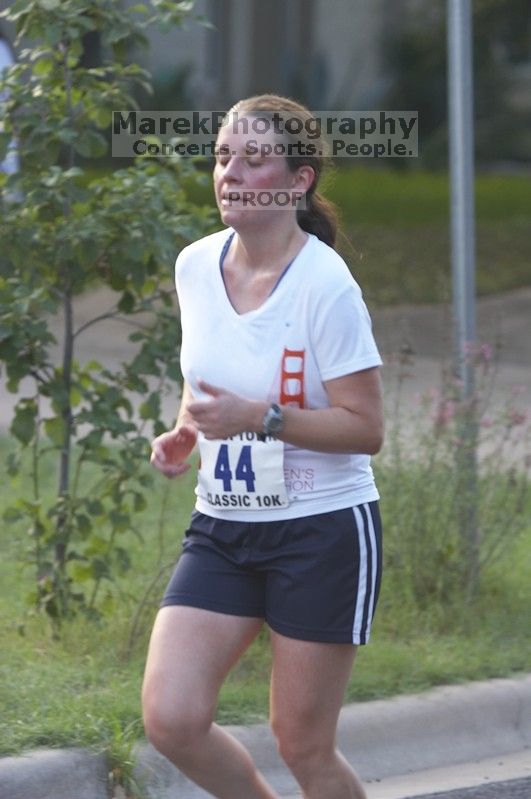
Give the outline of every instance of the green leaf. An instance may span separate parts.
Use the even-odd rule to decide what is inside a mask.
[[[82,401],[83,397],[81,393],[78,388],[72,387],[70,391],[70,403],[72,407],[77,407]]]
[[[71,567],[69,571],[72,578],[75,583],[81,583],[89,581],[93,578],[93,571],[92,566],[76,562]]]
[[[133,506],[135,511],[138,512],[143,511],[147,506],[147,502],[143,494],[139,493],[140,492],[135,492],[134,497],[134,501]]]
[[[59,139],[66,144],[73,145],[77,138],[77,132],[69,128],[61,128],[56,134]]]
[[[7,457],[6,464],[7,462],[7,471],[8,475],[12,477],[17,475],[20,470],[20,458],[19,454],[14,452],[10,452]]]
[[[41,510],[41,500],[28,500],[20,499],[19,504],[24,508],[26,512],[34,518],[38,516]]]
[[[107,553],[109,549],[109,543],[104,539],[99,536],[95,535],[90,538],[90,541],[86,551],[88,555],[103,555]]]
[[[50,22],[42,26],[41,25],[35,26],[36,30],[33,35],[36,38],[43,36],[48,44],[55,47],[60,43],[64,35],[63,26],[57,24],[57,22],[52,19]],[[30,30],[28,30],[28,35],[31,35]]]
[[[98,371],[98,372],[102,370],[102,364],[98,361],[94,359],[90,360],[84,364],[83,371],[89,372],[92,371]]]
[[[20,508],[12,506],[6,509],[3,514],[3,519],[6,523],[10,523],[18,521],[24,517],[24,515]]]
[[[135,307],[135,297],[131,292],[126,290],[123,294],[118,304],[118,308],[122,313],[131,314]]]
[[[102,516],[105,510],[103,503],[101,501],[93,499],[86,500],[85,505],[88,513],[93,516]]]
[[[148,399],[141,404],[139,409],[140,417],[143,419],[157,419],[160,415],[160,395],[154,392],[149,395]]]
[[[10,431],[22,444],[26,445],[30,443],[35,433],[36,425],[37,405],[35,401],[31,400],[22,401],[16,408],[15,415],[10,427]]]
[[[109,564],[104,560],[100,558],[95,558],[92,562],[92,574],[94,579],[113,579],[110,571]]]
[[[112,272],[110,278],[110,284],[114,291],[121,291],[125,289],[127,283],[125,277],[115,272]]]
[[[115,551],[115,559],[118,567],[121,573],[125,573],[130,569],[131,565],[131,559],[129,553],[126,549],[121,547],[117,547]]]
[[[89,517],[84,514],[76,514],[76,521],[78,529],[80,533],[83,537],[87,536],[91,533],[92,529],[92,523]]]
[[[44,427],[47,435],[56,446],[62,446],[64,442],[64,426],[62,418],[58,416],[44,420]]]
[[[107,144],[105,138],[96,131],[88,130],[77,136],[73,142],[74,149],[82,156],[88,158],[98,158],[104,155],[107,150]]]
[[[43,57],[36,62],[33,67],[33,72],[36,76],[41,77],[49,74],[52,70],[54,66],[54,61],[49,57]]]
[[[109,515],[110,520],[114,529],[118,532],[123,532],[130,527],[130,518],[128,514],[121,513],[116,510],[112,510]]]
[[[111,111],[106,108],[98,108],[91,111],[91,117],[94,121],[98,128],[104,129],[110,126],[112,122],[112,115]]]

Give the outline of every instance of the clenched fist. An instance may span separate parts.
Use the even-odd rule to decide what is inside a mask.
[[[186,458],[192,453],[197,440],[197,430],[193,425],[185,424],[178,428],[162,434],[152,441],[152,452],[150,460],[151,465],[167,477],[174,478],[184,473],[190,468],[190,464],[185,462]]]

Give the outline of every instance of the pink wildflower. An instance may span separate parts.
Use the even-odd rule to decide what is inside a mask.
[[[437,428],[445,428],[450,424],[456,415],[457,405],[454,400],[445,399],[440,401],[437,408],[434,421]]]
[[[521,411],[515,408],[509,408],[507,412],[508,427],[515,427],[526,423],[527,419],[527,414],[525,411]]]

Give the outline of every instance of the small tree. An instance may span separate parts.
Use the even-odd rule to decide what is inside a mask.
[[[187,198],[182,179],[201,180],[190,160],[174,158],[159,162],[140,158],[131,166],[91,180],[84,166],[107,151],[105,131],[110,125],[112,109],[136,108],[132,92],[136,83],[148,90],[149,75],[137,65],[124,62],[128,46],[145,40],[144,30],[150,23],[179,24],[193,3],[152,0],[127,9],[106,0],[18,0],[5,15],[17,26],[18,42],[36,42],[21,51],[19,63],[10,69],[4,82],[3,130],[0,134],[0,161],[11,139],[16,140],[23,166],[17,175],[0,176],[4,199],[0,227],[3,263],[0,279],[0,351],[10,392],[17,392],[22,378],[33,378],[33,390],[17,402],[10,430],[21,446],[8,460],[10,474],[18,472],[22,449],[31,452],[31,494],[18,497],[7,513],[7,519],[29,519],[36,580],[34,600],[57,624],[80,608],[93,616],[101,611],[101,584],[129,567],[128,554],[119,537],[134,528],[133,513],[143,508],[150,477],[140,467],[148,452],[148,434],[160,432],[160,395],[167,383],[179,381],[179,341],[170,281],[172,263],[180,246],[204,232],[212,221],[210,209],[194,207]],[[138,344],[137,356],[114,372],[95,360],[79,364],[75,348],[86,327],[112,317],[131,320],[141,312],[151,321],[137,326],[129,338]],[[115,303],[81,326],[75,324],[74,297],[99,281],[114,291]],[[97,31],[108,59],[93,69],[82,67],[83,36]],[[57,491],[52,501],[45,501],[40,484],[45,455],[48,469],[50,451],[57,466]],[[50,353],[55,341],[48,321],[51,315],[63,313],[62,358],[55,363]],[[133,418],[132,394],[141,395],[140,424]],[[97,465],[97,478],[87,486],[86,465]]]

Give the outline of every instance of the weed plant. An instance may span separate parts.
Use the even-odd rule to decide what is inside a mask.
[[[518,387],[510,390],[501,406],[491,407],[492,384],[496,373],[491,347],[483,344],[468,356],[475,363],[476,391],[471,403],[462,400],[459,383],[450,376],[444,378],[441,390],[434,390],[417,398],[416,407],[404,408],[401,394],[405,372],[398,372],[398,384],[393,395],[393,412],[389,414],[388,446],[379,463],[379,483],[387,508],[393,519],[387,544],[387,564],[393,577],[400,576],[400,584],[395,587],[405,602],[412,602],[419,609],[432,605],[444,609],[456,602],[459,606],[476,592],[466,582],[468,552],[465,545],[462,514],[463,490],[470,493],[464,499],[474,507],[474,523],[476,530],[478,576],[510,550],[523,533],[529,520],[526,510],[530,502],[529,472],[531,465],[531,430],[526,411],[518,406]],[[459,466],[464,444],[463,427],[465,410],[468,423],[473,423],[476,451],[469,461],[470,473],[463,478]],[[402,366],[407,369],[408,356],[404,356]]]

